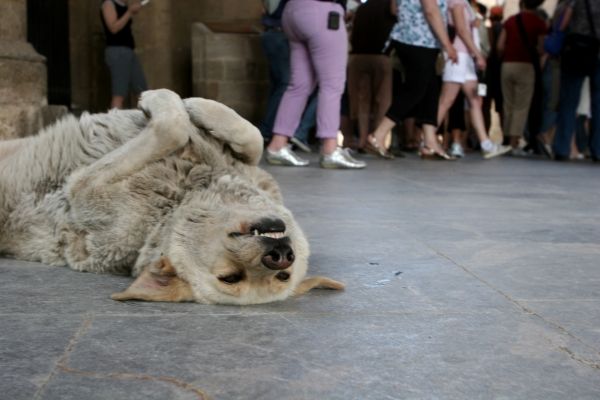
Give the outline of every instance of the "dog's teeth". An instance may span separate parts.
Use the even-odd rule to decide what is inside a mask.
[[[258,230],[257,229],[253,231],[253,235],[256,236],[260,235],[259,234]]]

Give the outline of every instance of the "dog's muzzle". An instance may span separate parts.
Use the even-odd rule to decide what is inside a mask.
[[[282,270],[288,268],[293,264],[295,257],[293,250],[291,247],[289,238],[286,237],[281,239],[264,238],[262,239],[266,250],[261,260],[264,266],[272,270]]]

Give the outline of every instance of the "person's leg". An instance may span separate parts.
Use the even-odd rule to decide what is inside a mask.
[[[370,55],[363,55],[363,61],[360,85],[360,90],[358,110],[358,116],[357,120],[359,125],[359,148],[365,148],[367,137],[370,131],[373,112],[374,98],[376,92],[375,90],[373,77],[375,73],[372,56]]]
[[[365,122],[364,118],[360,118],[364,108],[362,104],[363,98],[362,90],[361,89],[364,84],[364,73],[363,69],[364,61],[364,56],[361,54],[352,54],[348,62],[348,100],[350,104],[350,118],[352,129],[357,126],[359,138],[361,138],[363,129],[368,129],[368,126],[365,126]],[[344,146],[348,146],[346,135],[347,131],[344,136]],[[359,139],[358,148],[365,147],[361,144]],[[348,139],[349,143],[353,143],[355,141]],[[342,129],[343,133],[348,129]]]
[[[105,49],[105,61],[109,69],[111,77],[111,90],[112,94],[111,101],[111,108],[123,108],[124,101],[128,93],[131,77],[131,57],[133,53],[130,48],[110,46]]]
[[[130,88],[132,93],[139,94],[149,89],[148,87],[143,69],[139,60],[136,54],[132,52],[131,69],[131,77]]]
[[[503,99],[503,113],[504,117],[502,126],[504,135],[506,137],[510,137],[509,133],[512,125],[513,114],[514,104],[513,106],[514,92],[514,83],[512,78],[513,74],[509,64],[503,62],[501,72],[501,84]]]
[[[374,69],[371,76],[373,92],[372,106],[373,126],[370,126],[369,129],[373,128],[379,124],[385,115],[391,104],[392,98],[392,64],[389,56],[382,55],[373,56],[374,65]],[[366,135],[364,139],[366,145]]]
[[[439,100],[437,120],[439,126],[443,121],[445,119],[448,112],[455,102],[461,87],[460,83],[452,82],[443,82],[440,96]]]
[[[399,78],[403,75],[396,73],[394,76],[394,87],[399,87],[392,95],[392,103],[385,116],[377,127],[372,133],[373,142],[379,145],[383,143],[386,135],[395,125],[406,118],[415,116],[416,107],[421,103],[427,94],[432,80],[437,80],[438,78],[435,73],[435,67],[438,51],[404,44],[397,42],[392,42],[397,54],[401,61],[404,69],[404,77],[398,86],[395,78]],[[435,101],[436,114],[434,117],[435,121],[431,124],[436,125],[438,98],[436,96]]]
[[[279,105],[282,97],[288,85],[290,72],[289,59],[290,53],[288,40],[283,32],[274,30],[262,33],[261,42],[265,56],[268,62],[269,74],[269,92],[265,115],[259,126],[261,133],[266,140],[270,139],[272,135],[273,127]]]
[[[518,148],[519,142],[525,130],[530,106],[534,91],[534,85],[535,73],[532,65],[524,63],[507,63],[503,65],[507,70],[508,77],[510,88],[510,101],[505,92],[505,103],[509,103],[507,108],[510,110],[510,116],[507,129],[506,135],[510,137],[512,149]]]
[[[304,31],[310,32],[307,38],[307,46],[318,83],[317,118],[317,137],[322,140],[322,154],[331,154],[337,147],[337,133],[340,127],[341,98],[344,91],[346,79],[346,70],[348,54],[347,49],[347,34],[343,23],[338,30],[328,29],[326,23],[320,20],[323,24],[316,24],[314,20],[301,20],[302,24],[308,24],[312,27]],[[319,8],[324,17],[331,12],[343,12],[340,6],[334,3],[321,3],[314,6]]]
[[[556,131],[553,144],[553,149],[556,159],[561,160],[566,160],[569,158],[571,146],[571,139],[575,128],[576,110],[578,105],[584,78],[583,76],[575,76],[567,72],[563,71],[561,76],[559,105]]]
[[[276,151],[287,145],[289,138],[293,136],[299,124],[300,119],[307,103],[307,99],[314,89],[316,84],[308,50],[305,44],[290,37],[290,67],[291,73],[289,86],[283,96],[278,109],[273,130],[274,135],[272,140],[268,146],[269,150]]]
[[[597,62],[595,70],[590,79],[591,103],[591,123],[589,131],[590,135],[590,153],[594,161],[600,161],[600,62]]]
[[[481,144],[482,143],[490,139],[485,129],[485,125],[482,110],[482,101],[481,97],[477,95],[477,81],[467,81],[462,86],[462,90],[469,104],[469,111],[472,125]]]
[[[310,96],[307,104],[302,116],[299,126],[294,135],[294,137],[304,144],[308,145],[309,134],[311,129],[316,125],[316,121],[317,99],[318,98],[317,91],[314,91]]]
[[[455,157],[464,157],[465,155],[464,149],[466,146],[466,134],[465,107],[465,98],[463,93],[460,90],[448,112],[448,116],[447,131],[450,132],[451,138],[450,154]]]

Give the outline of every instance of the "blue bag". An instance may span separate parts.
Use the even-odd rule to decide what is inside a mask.
[[[562,51],[566,35],[566,32],[560,31],[560,27],[562,23],[564,16],[564,11],[558,20],[558,21],[554,23],[552,29],[550,33],[544,40],[544,51],[550,55],[555,57],[560,55],[561,51]]]

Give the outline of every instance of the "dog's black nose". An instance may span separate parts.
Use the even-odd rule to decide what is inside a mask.
[[[293,251],[289,244],[284,241],[278,241],[270,246],[265,253],[262,258],[262,262],[264,265],[266,267],[273,270],[282,270],[287,268],[291,266],[295,260],[295,256]]]

